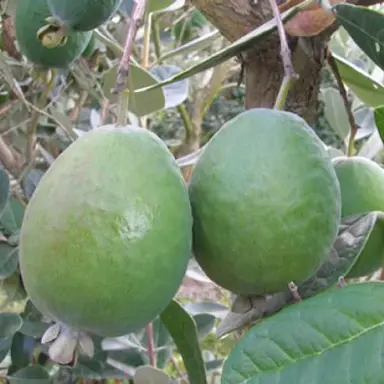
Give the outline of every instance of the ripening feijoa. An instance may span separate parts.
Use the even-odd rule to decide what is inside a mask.
[[[100,26],[113,16],[121,4],[122,0],[46,0],[53,17],[59,20],[64,24],[74,30],[81,31],[90,31]]]
[[[369,159],[358,156],[350,157],[344,157],[340,156],[332,160],[339,180],[342,200],[342,217],[373,211],[384,211],[384,169],[376,163]],[[384,261],[384,223],[378,222],[375,226],[368,241],[358,259],[346,277],[350,278],[360,277],[374,272],[382,266]]]
[[[91,32],[81,32],[69,31],[67,35],[67,39],[64,45],[53,48],[48,48],[44,46],[37,36],[39,30],[47,24],[46,18],[51,16],[46,0],[18,0],[16,9],[14,22],[15,26],[15,36],[21,52],[32,62],[45,67],[60,68],[64,68],[78,58],[79,58],[89,42],[91,37]]]
[[[143,327],[164,309],[176,293],[183,278],[191,252],[192,234],[192,218],[187,188],[174,158],[165,145],[156,135],[144,129],[109,125],[99,128],[78,139],[59,156],[41,180],[27,207],[20,235],[20,267],[26,291],[37,308],[49,317],[74,329],[89,331],[102,336],[116,336],[128,333]]]
[[[248,110],[226,123],[213,137],[199,159],[192,173],[189,190],[194,222],[193,229],[193,250],[197,261],[209,277],[220,286],[239,294],[261,294],[277,292],[286,289],[289,282],[299,283],[311,276],[326,258],[337,235],[341,208],[339,185],[330,159],[321,141],[303,119],[293,113],[260,108]]]

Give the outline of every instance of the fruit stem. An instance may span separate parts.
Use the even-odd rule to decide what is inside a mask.
[[[156,358],[154,346],[153,335],[153,323],[151,322],[146,326],[147,346],[147,352],[150,365],[154,367],[156,366]]]
[[[327,59],[328,63],[337,83],[338,88],[344,104],[348,118],[349,123],[350,127],[350,133],[348,143],[347,152],[347,156],[353,156],[355,151],[354,146],[354,142],[357,131],[359,127],[356,122],[352,112],[351,105],[348,99],[348,96],[338,67],[336,61],[333,56],[329,49],[327,51]]]
[[[118,126],[122,126],[126,125],[128,118],[128,112],[129,100],[130,92],[126,91],[120,93],[118,97],[117,110],[117,118],[116,122]]]
[[[281,48],[280,54],[282,59],[284,70],[284,76],[277,98],[275,102],[275,109],[283,109],[285,105],[286,99],[294,80],[295,80],[299,77],[294,70],[291,58],[291,52],[287,41],[287,37],[285,31],[281,15],[276,0],[269,0],[269,1],[276,23],[280,40]]]
[[[128,77],[129,73],[130,61],[133,49],[134,42],[137,31],[142,22],[142,19],[146,8],[147,0],[138,0],[135,2],[133,2],[133,6],[131,15],[131,19],[128,30],[126,36],[123,54],[118,67],[115,86],[112,90],[112,93],[121,93],[126,87]]]

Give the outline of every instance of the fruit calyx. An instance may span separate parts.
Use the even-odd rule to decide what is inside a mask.
[[[79,354],[85,355],[92,358],[94,354],[94,344],[90,336],[83,331],[73,330],[65,325],[59,323],[55,323],[49,327],[43,335],[41,340],[42,344],[50,344],[48,351],[48,354],[51,360],[62,365],[68,365],[73,366],[76,364]]]
[[[69,38],[67,37],[68,31],[68,27],[66,26],[56,19],[52,17],[46,18],[47,24],[40,28],[37,32],[37,37],[41,42],[44,47],[52,49],[60,46],[64,46]]]

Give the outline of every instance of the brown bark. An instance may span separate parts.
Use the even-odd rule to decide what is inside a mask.
[[[299,78],[287,99],[286,109],[298,114],[311,123],[316,119],[317,96],[319,92],[321,71],[324,66],[326,45],[330,35],[329,31],[319,36],[303,39],[293,38],[289,39],[292,49],[294,69],[299,74]],[[283,76],[283,68],[280,55],[280,42],[276,32],[267,39],[245,54],[245,64],[246,108],[261,107],[271,108],[274,104]],[[272,13],[268,0],[192,0],[193,4],[212,22],[227,39],[234,41],[272,18]]]

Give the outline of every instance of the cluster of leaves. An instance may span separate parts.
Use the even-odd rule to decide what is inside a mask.
[[[145,330],[115,339],[94,338],[96,353],[93,360],[82,356],[74,367],[59,366],[48,358],[47,347],[39,341],[49,324],[27,299],[18,268],[18,237],[25,207],[44,172],[59,153],[84,132],[116,119],[116,95],[111,93],[123,44],[125,27],[132,8],[132,1],[124,0],[113,21],[95,30],[96,45],[92,54],[55,73],[53,88],[46,94],[48,71],[38,72],[17,51],[8,29],[8,22],[14,11],[15,1],[9,0],[2,14],[2,37],[0,57],[0,73],[5,82],[0,85],[0,159],[7,171],[0,169],[0,268],[2,311],[0,315],[0,351],[4,381],[8,382],[75,383],[80,379],[105,380],[114,379],[138,384],[188,381],[192,384],[214,383],[220,371],[222,384],[267,383],[279,378],[280,382],[297,382],[300,376],[313,383],[338,382],[353,376],[357,383],[379,382],[383,374],[380,361],[372,359],[366,364],[352,364],[381,349],[384,290],[383,284],[375,282],[348,285],[342,289],[337,287],[357,259],[382,215],[377,212],[345,218],[329,258],[316,274],[297,288],[303,302],[295,303],[295,294],[288,290],[268,297],[235,297],[231,310],[219,303],[206,302],[179,304],[175,301],[152,323],[152,335]],[[186,5],[180,0],[150,0],[144,26],[137,37],[129,82],[129,121],[157,131],[177,156],[192,152],[208,139],[222,123],[243,108],[235,99],[243,97],[243,89],[234,91],[233,73],[239,69],[232,59],[246,49],[259,43],[277,29],[273,19],[229,45],[197,10]],[[380,39],[384,17],[381,13],[357,6],[338,5],[333,7],[337,20],[344,28],[336,33],[331,43],[331,51],[352,103],[352,113],[360,128],[352,140],[359,149],[358,155],[374,158],[381,154],[384,135],[384,86],[380,71],[384,66],[384,44]],[[334,83],[322,88],[323,118],[339,137],[340,146],[335,154],[343,153],[351,143],[350,119],[345,111],[343,99]],[[202,340],[213,333],[220,337],[241,330],[255,322],[226,360],[209,350],[201,350]],[[222,92],[238,92],[231,100],[227,114],[223,115]],[[181,167],[193,164],[198,155],[194,154],[178,158]],[[173,113],[178,118],[172,128],[161,120]],[[298,10],[293,8],[282,16],[286,20]],[[10,192],[9,172],[17,182]],[[183,124],[183,132],[176,126]]]

